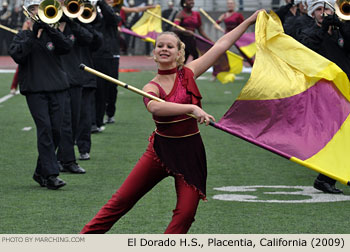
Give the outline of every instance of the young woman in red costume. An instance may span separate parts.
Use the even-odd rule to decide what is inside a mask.
[[[241,13],[236,12],[234,11],[235,9],[236,4],[235,0],[227,0],[227,12],[226,12],[220,16],[216,22],[219,24],[222,22],[224,22],[226,29],[225,31],[226,33],[232,30],[238,26],[238,25],[244,21],[244,18]]]
[[[202,23],[200,13],[192,10],[194,4],[194,0],[181,0],[180,4],[183,10],[178,13],[174,19],[174,23],[186,29],[186,31],[184,31],[174,28],[174,30],[179,37],[182,42],[186,45],[185,52],[185,63],[190,55],[192,55],[193,59],[197,59],[199,55],[196,48],[196,43],[194,35],[195,31],[197,30],[201,36],[210,41],[211,40],[204,31],[202,27]]]
[[[174,33],[170,32],[161,33],[157,38],[154,52],[154,58],[158,65],[158,74],[142,89],[146,92],[163,99],[166,102],[157,102],[144,97],[144,102],[148,110],[152,115],[156,125],[156,129],[149,138],[149,144],[145,152],[122,185],[106,204],[101,208],[97,214],[83,229],[80,233],[105,233],[125,214],[135,205],[138,200],[142,197],[164,178],[170,176],[174,177],[177,196],[177,203],[170,223],[164,233],[187,233],[194,219],[198,204],[200,199],[206,200],[206,178],[207,172],[205,151],[199,131],[197,122],[208,125],[211,120],[215,121],[214,117],[205,112],[201,107],[201,96],[196,84],[195,79],[207,70],[246,30],[255,21],[259,11],[257,11],[234,30],[222,36],[206,54],[184,66],[184,45]],[[188,114],[194,115],[197,119],[189,116]]]

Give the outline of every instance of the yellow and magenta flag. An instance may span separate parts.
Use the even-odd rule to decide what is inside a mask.
[[[156,39],[157,35],[162,32],[162,20],[146,12],[144,12],[142,16],[131,28],[132,31],[141,36],[148,37],[154,39]],[[159,16],[161,16],[161,8],[158,4],[155,8],[149,9],[149,11]]]
[[[251,66],[253,66],[255,53],[256,53],[255,34],[254,32],[247,32],[243,34],[235,43],[236,48],[238,49],[241,54],[248,62]]]
[[[248,32],[246,33],[245,33],[237,40],[235,44],[248,58],[252,58],[255,56],[256,50],[255,37],[255,33],[253,32]]]
[[[141,39],[145,41],[145,42],[149,42],[153,44],[154,46],[155,44],[155,39],[153,38],[142,35],[140,35],[124,27],[122,27],[121,26],[120,31],[124,33]]]
[[[213,68],[213,75],[217,77],[217,78],[222,84],[226,84],[235,80],[235,74],[241,73],[243,68],[243,58],[240,56],[230,51],[225,51],[227,52],[220,56],[218,60],[214,63]],[[214,44],[213,42],[209,41],[198,34],[194,34],[196,41],[196,48],[200,55],[202,55],[208,51]]]
[[[275,13],[271,12],[270,15],[263,11],[258,16],[256,24],[256,41],[257,49],[255,61],[250,78],[237,99],[219,122],[213,126],[241,138],[332,178],[344,184],[350,185],[350,160],[349,156],[350,144],[350,85],[348,77],[337,65],[309,49],[284,33],[280,20]]]

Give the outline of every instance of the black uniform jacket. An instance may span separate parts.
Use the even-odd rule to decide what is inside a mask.
[[[87,66],[94,68],[92,57],[92,53],[99,49],[103,42],[103,34],[94,29],[92,25],[88,24],[82,24],[93,36],[92,42],[88,45],[80,47],[81,59],[81,63],[85,64]],[[96,76],[88,72],[84,71],[83,76],[82,83],[84,88],[96,88],[97,84],[96,83]]]
[[[15,62],[19,64],[19,80],[20,90],[22,94],[30,93],[59,91],[67,89],[69,86],[66,73],[63,70],[60,56],[69,52],[73,45],[72,42],[59,31],[53,28],[47,28],[49,29],[44,29],[40,37],[36,38],[33,32],[29,30],[21,31],[17,34],[15,36],[10,46],[9,53]]]
[[[338,65],[348,76],[350,79],[350,23],[346,22],[340,29],[333,29],[332,35],[325,31],[315,23],[312,27],[303,31],[300,36],[300,42],[309,48],[323,56]]]
[[[119,35],[117,27],[120,19],[120,17],[116,15],[112,7],[111,7],[103,1],[99,1],[99,6],[101,10],[101,13],[98,13],[97,17],[93,23],[92,23],[95,29],[103,34],[103,42],[101,47],[97,51],[93,53],[93,58],[112,58],[115,56],[120,54]]]
[[[304,14],[304,15],[288,17],[285,21],[283,25],[285,33],[291,36],[297,40],[299,41],[301,32],[305,29],[309,29],[315,22],[315,20],[311,17],[306,14]]]
[[[66,23],[63,34],[71,40],[73,44],[73,47],[68,54],[62,55],[62,59],[63,67],[68,76],[68,79],[70,86],[82,86],[83,84],[85,72],[79,69],[79,67],[82,62],[81,47],[87,46],[92,42],[93,38],[93,34],[79,24],[73,21]]]
[[[276,9],[276,14],[278,15],[280,19],[282,24],[284,24],[285,20],[290,17],[294,16],[290,10],[292,6],[293,8],[293,6],[290,2],[289,4],[281,6],[277,11]],[[295,16],[299,16],[300,14],[298,9]]]

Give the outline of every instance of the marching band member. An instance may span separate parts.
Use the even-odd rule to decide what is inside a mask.
[[[79,124],[76,141],[80,155],[79,160],[90,160],[91,142],[91,126],[93,121],[92,116],[94,109],[93,107],[94,103],[93,101],[95,93],[97,83],[96,76],[85,72],[82,80],[83,86],[82,95],[82,99]],[[93,34],[93,38],[92,42],[88,45],[81,47],[81,57],[82,63],[93,67],[92,52],[98,50],[98,48],[102,45],[103,41],[103,36],[100,32],[93,28],[92,24],[84,24],[80,24],[87,29]]]
[[[85,73],[79,70],[79,66],[82,62],[82,54],[81,47],[88,45],[92,42],[93,34],[76,22],[63,14],[63,15],[60,21],[60,25],[59,29],[73,42],[73,49],[67,54],[62,56],[63,68],[67,74],[70,87],[69,90],[69,95],[65,105],[65,115],[62,126],[61,135],[61,139],[57,153],[57,157],[60,162],[61,167],[61,171],[67,171],[78,174],[84,174],[85,170],[77,164],[75,154],[74,147],[79,123],[82,98],[83,82]]]
[[[119,60],[120,56],[119,34],[117,27],[120,20],[119,16],[116,15],[113,8],[108,4],[114,2],[110,0],[101,0],[97,2],[97,4],[101,11],[98,13],[97,17],[92,24],[94,28],[103,34],[103,42],[101,47],[97,51],[93,53],[93,61],[96,69],[112,77],[118,79]],[[97,87],[95,96],[96,118],[96,129],[93,129],[94,132],[100,132],[101,128],[104,124],[104,116],[106,112],[107,94],[108,92],[109,103],[111,107],[107,116],[107,122],[110,123],[114,122],[115,105],[118,91],[117,86],[103,79],[99,78],[97,80]]]
[[[37,129],[37,144],[39,156],[33,178],[40,186],[50,189],[57,189],[67,184],[58,177],[59,173],[59,169],[55,152],[60,140],[60,131],[64,113],[64,105],[68,94],[69,82],[62,66],[60,55],[69,53],[73,45],[71,40],[58,30],[37,19],[29,30],[24,30],[19,32],[14,38],[9,49],[9,53],[15,62],[19,64],[19,77],[20,91],[26,98],[27,103]],[[38,12],[38,7],[41,1],[35,0],[26,0],[24,6],[28,9],[32,16],[36,16]]]

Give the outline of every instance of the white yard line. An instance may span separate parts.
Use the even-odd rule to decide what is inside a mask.
[[[0,99],[0,104],[6,101],[14,96],[15,95],[9,94],[1,98]],[[17,89],[16,94],[19,94],[19,92]]]
[[[0,73],[15,73],[16,70],[14,69],[0,69]]]

